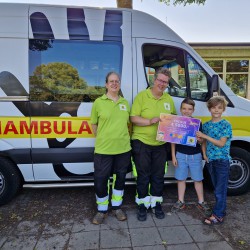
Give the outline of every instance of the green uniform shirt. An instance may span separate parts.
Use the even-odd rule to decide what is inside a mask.
[[[172,97],[167,93],[164,92],[162,96],[158,99],[153,96],[150,88],[139,93],[134,100],[131,110],[130,116],[140,116],[144,118],[151,119],[155,117],[160,117],[160,113],[176,114],[176,111]],[[138,126],[133,124],[132,140],[137,139],[148,145],[156,146],[164,144],[166,142],[156,141],[156,137],[158,126],[158,124],[154,124],[149,126]]]
[[[131,150],[130,142],[130,138],[128,128],[130,107],[126,99],[120,97],[116,103],[110,99],[104,94],[102,97],[97,98],[93,104],[91,115],[91,124],[97,125],[97,133],[95,145],[95,153],[104,154],[108,154],[112,155],[119,154],[127,152]]]

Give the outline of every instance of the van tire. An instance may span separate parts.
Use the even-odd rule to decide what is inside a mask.
[[[21,186],[21,177],[16,165],[10,160],[6,158],[2,157],[0,157],[0,205],[3,205],[10,201],[17,193],[19,190]]]
[[[228,195],[234,196],[235,195],[240,195],[245,193],[249,190],[250,182],[250,153],[247,151],[241,148],[236,147],[232,147],[230,152],[232,159],[230,163],[230,168],[228,186]]]

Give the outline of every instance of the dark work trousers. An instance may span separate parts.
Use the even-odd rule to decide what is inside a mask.
[[[109,196],[109,187],[108,185],[111,174],[115,174],[116,175],[115,184],[113,188],[117,190],[124,190],[126,175],[128,170],[131,166],[131,151],[125,153],[114,155],[95,154],[94,157],[94,181],[95,191],[97,198],[97,200]]]
[[[139,199],[144,198],[149,195],[154,196],[161,197],[163,193],[164,182],[165,166],[167,159],[167,148],[166,144],[158,146],[153,146],[147,145],[143,143],[139,140],[132,140],[132,154],[134,162],[136,167],[137,173],[137,194]],[[150,186],[150,191],[149,189]]]

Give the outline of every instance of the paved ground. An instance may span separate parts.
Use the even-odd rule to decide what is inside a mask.
[[[11,203],[0,207],[0,249],[33,249],[38,250],[53,249],[130,249],[159,250],[163,249],[176,250],[214,249],[212,250],[250,249],[250,192],[242,196],[228,198],[228,215],[223,225],[215,226],[206,226],[201,223],[203,215],[195,206],[196,199],[192,184],[188,186],[186,200],[188,207],[182,212],[175,214],[170,213],[171,205],[176,201],[177,193],[175,185],[165,186],[163,207],[166,213],[166,219],[158,220],[149,212],[147,222],[138,222],[136,218],[136,207],[134,203],[135,186],[126,186],[124,208],[128,216],[128,220],[124,222],[119,222],[110,214],[103,225],[98,226],[90,224],[95,211],[94,189],[90,187],[82,188],[34,190],[28,189],[23,190]],[[214,202],[213,193],[206,189],[206,198],[211,206]]]

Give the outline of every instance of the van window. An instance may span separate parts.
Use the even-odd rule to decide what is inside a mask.
[[[208,92],[208,84],[211,79],[208,75],[196,61],[188,54],[184,51],[180,49],[173,47],[161,45],[151,44],[145,44],[143,47],[143,56],[146,74],[149,87],[153,84],[155,70],[161,67],[167,68],[171,71],[172,77],[171,77],[168,89],[166,90],[170,95],[178,97],[190,97],[199,100],[206,101],[206,97]]]
[[[191,96],[192,99],[205,100],[208,92],[207,75],[206,73],[199,65],[191,56],[187,54],[188,71],[190,84]]]
[[[29,45],[29,73],[30,95],[30,100],[35,101],[49,101],[72,102],[92,102],[97,98],[105,93],[105,77],[108,72],[113,71],[121,73],[122,65],[122,46],[120,42],[104,42],[88,41],[66,40],[43,40],[31,39]]]

